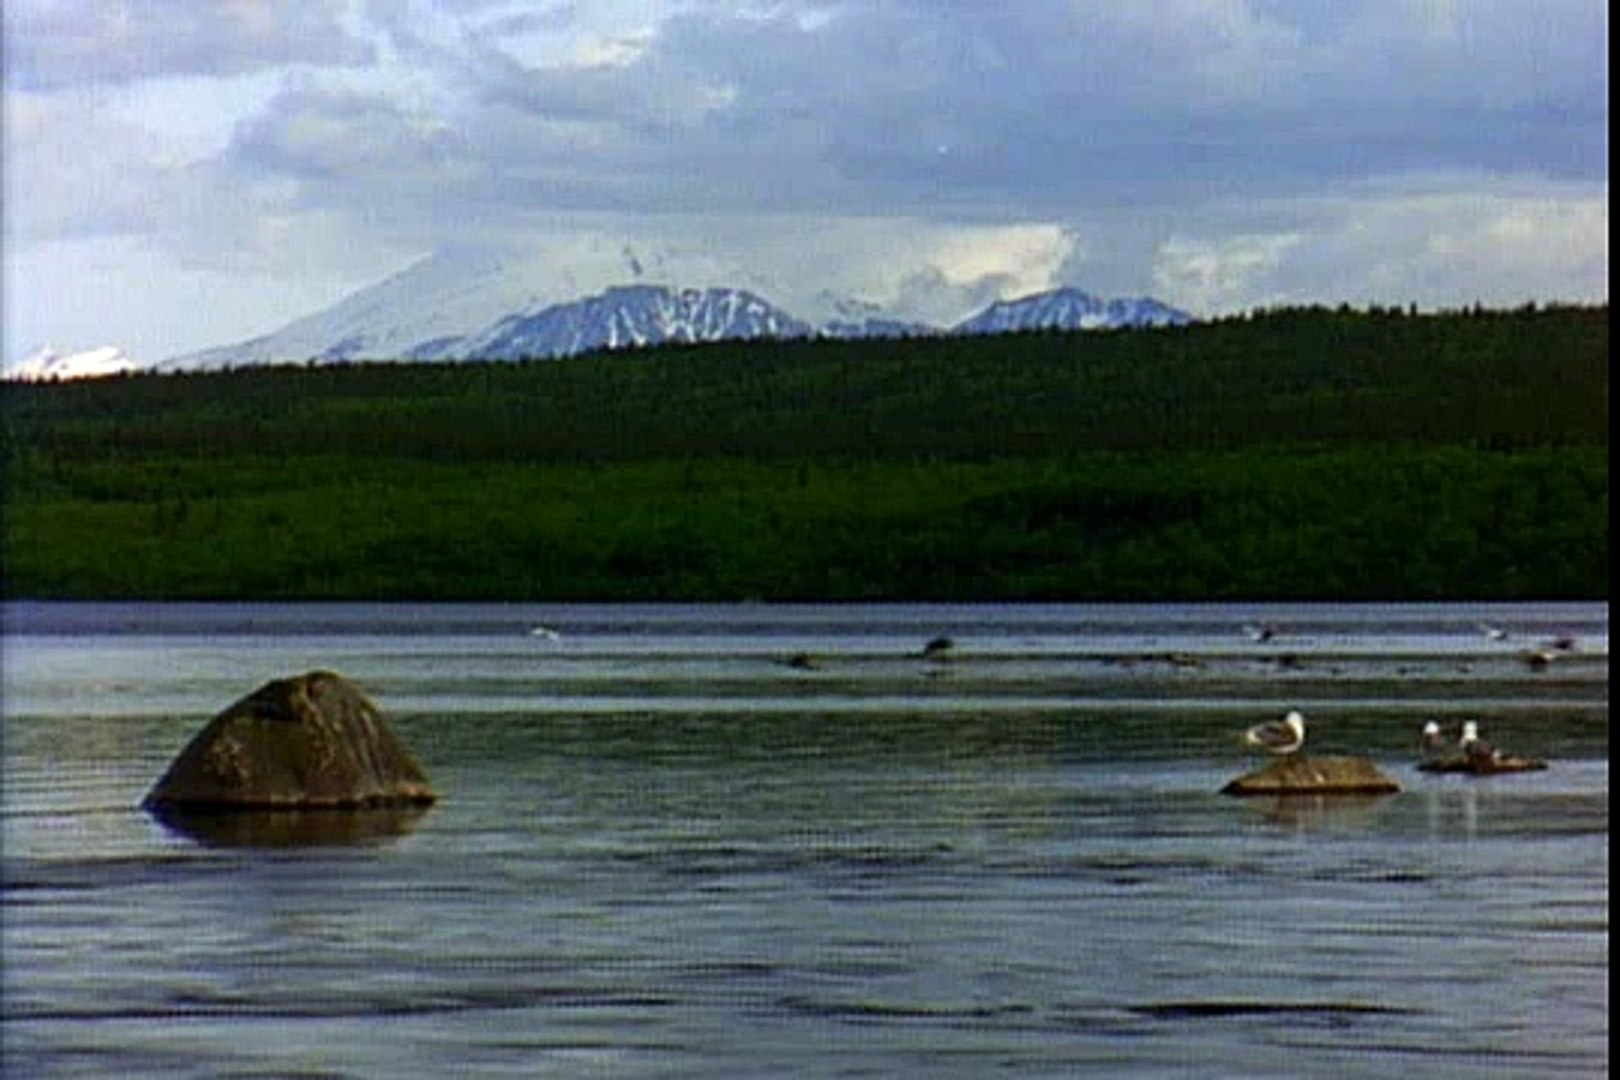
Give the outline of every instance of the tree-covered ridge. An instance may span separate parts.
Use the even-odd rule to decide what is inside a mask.
[[[1304,309],[1184,328],[901,341],[735,344],[544,362],[252,369],[209,375],[144,376],[52,386],[5,388],[5,591],[8,596],[579,599],[839,599],[1594,598],[1607,596],[1607,313],[1605,308],[1423,316]]]
[[[1369,444],[1533,446],[1607,443],[1607,307],[1431,316],[1304,309],[1185,327],[892,341],[733,343],[602,355],[565,361],[253,368],[206,375],[142,376],[48,387],[7,387],[7,434],[17,447],[61,446],[78,452],[347,453],[453,460],[632,460],[715,455],[761,458],[980,458],[1108,450],[1235,449],[1264,445]]]

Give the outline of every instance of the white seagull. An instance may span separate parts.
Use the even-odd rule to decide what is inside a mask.
[[[1444,755],[1445,743],[1439,724],[1431,720],[1424,725],[1420,740],[1420,752],[1425,760],[1436,760]]]
[[[1464,722],[1458,745],[1463,755],[1471,761],[1480,758],[1495,759],[1496,753],[1494,749],[1479,736],[1478,721],[1469,720]]]
[[[1491,641],[1505,641],[1509,636],[1508,631],[1503,627],[1487,622],[1480,622],[1476,624],[1479,631]]]
[[[1249,728],[1243,735],[1243,740],[1246,745],[1257,747],[1272,755],[1285,755],[1293,753],[1301,748],[1305,739],[1305,728],[1304,717],[1296,710],[1291,710],[1281,720],[1262,723]]]

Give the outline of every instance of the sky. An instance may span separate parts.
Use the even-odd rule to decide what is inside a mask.
[[[439,252],[510,252],[543,268],[539,293],[560,301],[626,279],[748,287],[804,317],[850,297],[903,317],[950,323],[996,300],[1070,284],[1103,296],[1152,296],[1204,317],[1287,304],[1415,304],[1424,309],[1608,300],[1608,14],[1601,0],[695,0],[6,0],[3,9],[3,346],[8,365],[46,345],[65,352],[114,344],[141,364],[269,332]]]

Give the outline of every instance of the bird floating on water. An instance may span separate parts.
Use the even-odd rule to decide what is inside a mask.
[[[1266,643],[1272,640],[1276,635],[1276,627],[1266,621],[1261,623],[1249,624],[1244,627],[1246,632],[1255,643]]]
[[[1488,639],[1492,641],[1505,641],[1509,636],[1508,631],[1503,627],[1487,622],[1480,622],[1476,624],[1480,632]]]
[[[557,641],[561,639],[562,635],[556,630],[550,627],[542,625],[536,625],[529,630],[529,636],[548,641]]]
[[[1548,667],[1554,660],[1558,654],[1547,648],[1530,648],[1521,652],[1520,657],[1531,670],[1540,671]]]
[[[921,655],[928,659],[943,659],[954,647],[954,642],[950,637],[944,636],[932,638],[924,647]]]
[[[1267,753],[1280,756],[1294,753],[1302,747],[1305,739],[1305,724],[1303,715],[1298,710],[1290,710],[1280,721],[1270,721],[1252,726],[1243,734],[1243,740],[1246,745],[1257,747]]]

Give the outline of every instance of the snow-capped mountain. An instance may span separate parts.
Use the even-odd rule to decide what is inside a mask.
[[[353,293],[331,306],[261,337],[168,359],[156,366],[161,370],[202,370],[263,363],[368,359],[436,359],[448,354],[440,348],[535,302],[537,286],[529,266],[515,265],[497,253],[448,251],[436,254],[379,283]]]
[[[120,348],[111,345],[61,355],[49,347],[42,349],[21,361],[5,373],[6,379],[17,381],[46,381],[104,377],[133,372],[137,367]]]
[[[265,336],[164,361],[158,370],[195,370],[278,362],[373,360],[481,360],[567,357],[595,350],[756,338],[886,338],[997,332],[1048,327],[1074,329],[1186,322],[1187,316],[1152,300],[1101,300],[1072,287],[998,303],[949,329],[895,317],[869,301],[843,300],[834,305],[829,320],[819,324],[792,314],[746,289],[724,287],[680,288],[657,284],[608,285],[582,298],[559,301],[554,296],[560,271],[536,261],[472,252],[434,255],[403,272]]]
[[[747,291],[722,288],[672,290],[662,286],[636,285],[610,288],[597,296],[505,317],[487,329],[445,347],[445,355],[482,359],[553,358],[606,349],[758,338],[801,338],[813,335],[815,328]]]
[[[1159,325],[1180,325],[1191,321],[1188,315],[1150,298],[1122,299],[1101,299],[1076,288],[1066,287],[1009,301],[997,301],[983,311],[956,325],[952,331],[961,334],[987,334],[1044,329],[1091,329]]]

